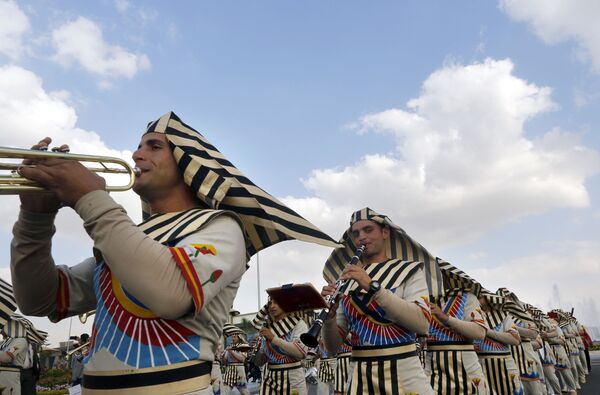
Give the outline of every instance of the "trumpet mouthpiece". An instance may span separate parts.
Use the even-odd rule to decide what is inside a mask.
[[[141,169],[138,167],[134,167],[133,170],[134,175],[137,177],[139,177],[141,174]]]

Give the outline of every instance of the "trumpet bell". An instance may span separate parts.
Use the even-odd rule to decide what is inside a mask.
[[[95,314],[96,310],[93,310],[89,311],[79,315],[79,319],[82,324],[85,324],[87,320],[90,316]]]
[[[9,195],[27,192],[45,192],[45,189],[36,183],[19,175],[18,171],[22,166],[21,161],[25,159],[31,159],[36,160],[53,158],[78,161],[85,165],[92,172],[104,174],[122,174],[129,177],[128,181],[120,185],[107,185],[106,190],[110,192],[116,192],[129,190],[133,185],[135,181],[135,177],[140,174],[140,170],[131,166],[124,160],[120,158],[112,157],[89,155],[75,154],[64,152],[53,152],[5,147],[0,147],[0,158],[10,160],[6,162],[0,162],[0,195]],[[19,160],[18,164],[15,160]]]

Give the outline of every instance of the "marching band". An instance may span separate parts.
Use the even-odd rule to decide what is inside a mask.
[[[27,393],[20,383],[32,366],[30,344],[42,345],[46,334],[36,330],[28,320],[13,314],[17,305],[24,314],[49,317],[53,321],[95,311],[92,336],[69,356],[82,373],[73,374],[73,385],[81,385],[84,394],[229,394],[234,390],[249,395],[248,363],[259,366],[261,395],[347,394],[538,395],[575,394],[585,383],[590,367],[585,352],[588,342],[584,328],[571,311],[541,311],[504,287],[492,292],[456,266],[434,256],[387,217],[367,207],[354,212],[339,243],[248,179],[200,133],[171,112],[149,123],[133,156],[137,168],[124,167],[132,179],[129,186],[138,194],[145,214],[142,224],[135,224],[112,198],[97,171],[81,165],[82,158],[65,153],[69,147],[59,147],[61,152],[43,153],[52,142],[48,137],[29,150],[12,151],[24,162],[14,169],[19,175],[1,192],[20,194],[21,207],[11,247],[12,289],[3,294],[0,324],[5,339],[0,345],[0,386],[5,394]],[[334,248],[322,269],[326,286],[315,296],[328,306],[317,313],[310,305],[296,308],[274,294],[252,322],[258,333],[249,345],[244,330],[226,322],[249,258],[258,251],[291,238]],[[50,249],[56,212],[69,206],[84,220],[84,228],[94,242],[93,256],[74,266],[55,266]],[[96,158],[96,162],[111,162],[106,158]]]

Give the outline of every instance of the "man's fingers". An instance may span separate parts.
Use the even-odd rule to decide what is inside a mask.
[[[54,180],[52,176],[44,165],[37,165],[32,167],[26,166],[20,167],[18,170],[19,174],[28,179],[37,182],[44,187],[48,187],[52,185]]]

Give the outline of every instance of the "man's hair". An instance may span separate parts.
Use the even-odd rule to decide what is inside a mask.
[[[89,339],[89,334],[85,333],[81,334],[80,338],[81,342],[87,342]]]

